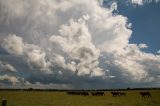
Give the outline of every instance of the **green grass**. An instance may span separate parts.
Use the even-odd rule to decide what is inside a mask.
[[[142,98],[139,94],[140,91],[124,91],[126,92],[126,96],[124,97],[112,97],[112,96],[109,91],[107,91],[105,92],[105,96],[89,96],[71,95],[67,95],[66,92],[47,92],[29,91],[31,92],[23,91],[0,91],[0,101],[3,98],[7,99],[7,106],[160,106],[160,90],[150,90],[152,97],[150,98]],[[0,104],[1,106],[1,102]]]

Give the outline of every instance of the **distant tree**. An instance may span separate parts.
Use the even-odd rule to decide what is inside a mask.
[[[128,90],[130,90],[129,86],[127,89]]]
[[[28,88],[28,91],[32,91],[34,89],[32,88]]]

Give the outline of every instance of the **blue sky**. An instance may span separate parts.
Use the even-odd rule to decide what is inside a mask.
[[[35,88],[74,89],[95,89],[116,88],[139,87],[160,87],[160,54],[156,52],[160,49],[159,45],[160,35],[160,2],[157,0],[150,1],[144,0],[107,0],[103,5],[97,0],[47,0],[43,1],[37,0],[29,0],[25,1],[19,0],[14,1],[10,0],[0,0],[0,88],[26,88],[31,87]]]
[[[159,13],[160,7],[160,3],[159,3],[151,2],[153,3],[144,4],[143,6],[133,5],[131,4],[127,5],[123,3],[118,3],[118,9],[119,13],[127,17],[132,24],[133,35],[130,40],[131,43],[136,43],[138,44],[142,42],[147,44],[150,47],[146,50],[147,52],[158,53],[156,52],[160,49],[159,45],[160,37],[160,11]]]

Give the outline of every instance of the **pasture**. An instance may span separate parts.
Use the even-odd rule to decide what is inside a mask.
[[[7,106],[160,106],[160,90],[148,90],[148,92],[150,92],[152,96],[153,97],[142,97],[139,93],[142,91],[140,90],[130,90],[128,91],[121,91],[126,93],[126,96],[112,96],[111,91],[105,91],[103,96],[95,96],[91,95],[87,96],[81,95],[71,95],[66,93],[68,92],[57,92],[39,91],[0,91],[0,101],[3,98],[7,99]]]

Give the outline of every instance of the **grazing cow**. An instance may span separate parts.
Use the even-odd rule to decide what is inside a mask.
[[[119,92],[111,92],[111,93],[113,97],[120,96]]]
[[[69,95],[80,95],[82,93],[78,92],[70,91],[66,93]]]
[[[66,93],[69,95],[78,95],[89,96],[89,93],[88,92],[76,91],[70,91]]]
[[[81,92],[80,94],[84,96],[89,96],[89,93],[87,92]]]
[[[126,96],[126,93],[124,92],[111,92],[111,93],[113,97],[120,96]]]
[[[151,93],[149,92],[140,92],[139,95],[140,93],[141,97],[151,97]]]
[[[92,94],[91,92],[92,96],[104,96],[106,94],[103,92],[92,92]]]

